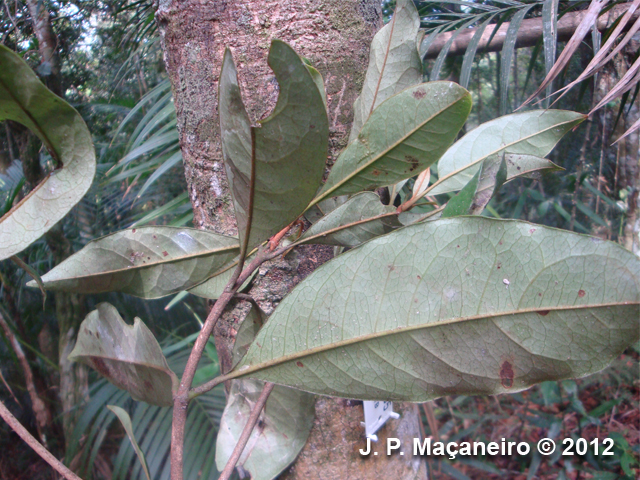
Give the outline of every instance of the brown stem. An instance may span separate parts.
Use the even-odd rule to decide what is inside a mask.
[[[42,444],[46,444],[45,437],[42,431],[48,427],[51,422],[51,415],[44,402],[38,395],[33,378],[33,374],[30,366],[22,348],[16,337],[2,315],[0,313],[0,324],[11,347],[14,351],[22,367],[25,379],[25,383],[31,400],[33,410],[36,416],[38,435]]]
[[[0,415],[7,424],[39,455],[48,463],[61,475],[68,480],[83,480],[69,469],[61,462],[56,458],[33,437],[8,410],[2,402],[0,402]]]
[[[226,465],[220,475],[218,480],[228,480],[232,473],[247,443],[271,392],[275,384],[267,382],[264,386],[262,391],[258,399],[251,412],[250,416],[234,449]]]
[[[183,464],[184,436],[188,404],[193,395],[189,395],[194,376],[205,347],[218,320],[229,302],[233,297],[238,289],[263,262],[273,257],[281,251],[267,252],[263,250],[259,250],[256,256],[244,270],[240,271],[242,265],[239,265],[222,294],[215,303],[206,320],[192,350],[187,363],[178,389],[174,396],[174,404],[172,426],[171,455],[171,480],[183,480]]]

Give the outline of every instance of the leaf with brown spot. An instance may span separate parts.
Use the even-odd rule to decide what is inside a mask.
[[[433,82],[410,87],[384,101],[373,112],[357,136],[338,157],[324,186],[310,205],[314,205],[330,197],[355,193],[393,184],[413,176],[436,162],[454,141],[467,118],[471,108],[471,96],[465,89],[452,82]],[[427,94],[418,99],[413,95],[419,89]]]
[[[473,395],[520,391],[542,381],[581,377],[603,369],[626,348],[640,338],[640,259],[619,245],[595,238],[520,221],[505,221],[473,216],[450,218],[408,226],[372,240],[331,260],[306,277],[277,307],[238,366],[232,371],[231,378],[255,378],[321,394],[368,400],[382,399],[420,402],[451,394]]]
[[[75,347],[68,358],[72,361],[79,361],[92,367],[117,387],[129,392],[134,399],[158,406],[173,406],[173,391],[178,387],[178,378],[170,369],[160,347],[152,333],[140,319],[136,318],[133,325],[127,325],[113,306],[107,303],[100,303],[95,310],[89,313],[81,325]]]

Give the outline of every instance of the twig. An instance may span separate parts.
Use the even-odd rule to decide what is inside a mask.
[[[274,384],[267,382],[264,387],[258,399],[251,412],[250,416],[234,449],[226,465],[220,475],[218,480],[228,480],[232,473],[247,443],[270,394],[274,387]]]
[[[435,417],[431,401],[422,404],[429,427],[434,438],[436,442],[440,442],[439,429],[437,421]]]
[[[16,337],[0,312],[0,326],[4,332],[8,342],[15,353],[22,367],[25,379],[25,383],[31,400],[33,410],[36,416],[36,424],[39,438],[42,444],[46,445],[45,437],[43,431],[51,422],[51,416],[44,402],[38,394],[33,379],[33,374],[27,359],[21,346]]]
[[[189,401],[197,395],[193,395],[190,391],[197,367],[207,343],[218,320],[229,302],[234,296],[237,290],[262,263],[282,253],[283,248],[273,253],[263,249],[258,251],[255,257],[245,269],[241,271],[242,263],[239,264],[223,292],[215,303],[206,320],[197,338],[188,360],[178,389],[173,398],[174,402],[171,444],[171,480],[183,480],[184,438],[186,420]],[[215,383],[213,387],[225,380],[224,376],[220,376],[207,384]]]
[[[0,415],[3,419],[10,427],[14,431],[39,455],[57,471],[61,475],[68,480],[83,480],[69,469],[55,457],[34,438],[20,423],[10,412],[5,406],[3,402],[0,401]]]

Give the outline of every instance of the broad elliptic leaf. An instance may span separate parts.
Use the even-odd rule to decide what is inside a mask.
[[[460,190],[468,183],[478,170],[482,161],[490,156],[503,153],[507,154],[530,155],[538,157],[545,157],[565,134],[586,118],[583,114],[560,110],[538,110],[507,115],[485,123],[472,130],[451,146],[438,162],[439,181],[428,194],[435,195]]]
[[[272,391],[259,420],[238,463],[241,467],[250,472],[252,480],[271,480],[284,470],[296,457],[305,444],[313,423],[315,399],[311,394],[277,385]],[[222,471],[234,449],[248,419],[252,408],[264,387],[264,382],[250,379],[233,380],[226,406],[220,424],[216,447],[216,462],[218,470]],[[263,313],[251,304],[251,309],[239,327],[233,350],[233,363],[236,364],[243,357],[265,320]]]
[[[143,452],[140,448],[134,434],[133,427],[129,414],[121,407],[114,405],[107,405],[107,408],[115,414],[121,423],[129,439],[140,462],[147,480],[151,480],[145,457]]]
[[[47,89],[27,64],[17,54],[0,44],[0,120],[11,120],[23,124],[39,137],[59,167],[0,219],[0,260],[6,259],[25,249],[61,220],[84,195],[92,184],[96,168],[95,154],[91,136],[82,118],[74,108]]]
[[[456,83],[443,81],[421,84],[407,89],[391,97],[374,110],[355,141],[349,144],[337,159],[325,184],[313,202],[314,204],[328,197],[354,193],[392,184],[418,174],[438,160],[452,143],[466,120],[471,108],[471,95]]]
[[[42,277],[45,288],[53,290],[70,291],[88,294],[117,291],[145,298],[156,298],[176,293],[191,288],[206,280],[236,257],[239,252],[238,239],[196,229],[154,226],[137,228],[121,231],[90,242],[81,250],[64,261]],[[28,286],[35,286],[34,282],[29,282]]]
[[[279,96],[274,112],[257,127],[252,127],[241,98],[236,69],[230,51],[226,50],[220,80],[220,104],[219,108],[223,154],[233,197],[241,244],[244,248],[242,254],[266,240],[300,216],[320,185],[327,156],[328,142],[328,121],[323,96],[316,81],[318,76],[304,62],[288,44],[275,39],[271,45],[268,61],[278,80]]]
[[[349,247],[354,247],[366,241],[389,232],[396,226],[400,227],[400,223],[394,222],[394,215],[373,220],[371,219],[386,214],[393,214],[397,208],[390,206],[386,206],[382,204],[378,195],[372,192],[363,192],[352,197],[346,202],[312,225],[296,243],[322,244]]]
[[[418,35],[420,23],[420,18],[412,0],[398,0],[394,14],[390,22],[377,32],[371,44],[369,63],[361,93],[354,103],[354,119],[349,141],[354,141],[373,110],[384,101],[399,92],[422,81],[422,64],[418,50]]]
[[[114,306],[107,303],[100,303],[95,310],[88,314],[80,327],[75,347],[69,356],[69,360],[83,362],[91,367],[116,386],[129,392],[134,399],[158,406],[172,406],[173,390],[178,386],[178,378],[170,369],[158,343],[152,333],[139,318],[135,318],[133,326],[126,324]]]
[[[492,394],[519,391],[541,381],[580,377],[602,370],[621,352],[640,338],[640,259],[617,244],[592,237],[513,220],[505,221],[473,216],[451,218],[411,225],[370,241],[326,263],[301,282],[274,311],[232,376],[255,378],[321,394],[350,398],[425,401],[444,395]]]

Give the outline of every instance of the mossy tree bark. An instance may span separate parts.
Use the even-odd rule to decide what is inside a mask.
[[[245,104],[254,122],[266,117],[275,104],[278,92],[276,80],[265,62],[271,39],[278,38],[288,42],[302,55],[310,60],[323,76],[327,93],[331,133],[329,162],[346,143],[352,118],[352,105],[360,90],[368,61],[369,45],[373,35],[381,25],[380,1],[374,0],[238,0],[233,2],[214,0],[160,0],[156,16],[163,38],[166,65],[172,84],[187,183],[194,210],[194,224],[199,228],[226,234],[236,234],[236,227],[220,150],[217,87],[223,53],[226,46],[231,48],[238,68]],[[293,479],[366,479],[388,473],[398,479],[425,478],[424,463],[410,455],[378,456],[368,460],[357,451],[364,446],[362,403],[321,397],[317,402],[315,423],[307,444],[295,463],[282,476]],[[327,248],[303,247],[260,268],[250,292],[268,314],[296,283],[331,256]],[[418,418],[412,406],[395,406],[402,414],[401,419],[389,423],[380,434],[383,439],[388,436],[402,438],[407,446],[419,433]],[[221,362],[225,365],[241,314],[237,309],[225,316],[216,329],[215,336]]]

